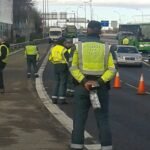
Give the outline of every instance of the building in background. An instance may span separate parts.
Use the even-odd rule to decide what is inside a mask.
[[[9,39],[11,36],[11,27],[13,23],[13,0],[0,0],[0,36],[7,36]]]

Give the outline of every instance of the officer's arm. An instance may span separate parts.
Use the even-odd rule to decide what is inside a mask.
[[[36,46],[37,53],[36,56],[36,61],[38,61],[40,57],[38,47]]]
[[[108,65],[107,69],[101,77],[102,80],[106,83],[106,82],[111,80],[114,76],[116,72],[115,66],[112,55],[113,54],[109,53],[108,62],[108,63],[107,67]]]
[[[79,83],[83,83],[83,85],[86,81],[85,82],[85,77],[81,72],[79,68],[79,65],[78,52],[76,49],[73,54],[72,58],[69,58],[73,60],[70,61],[70,65],[69,69],[72,75]]]
[[[64,53],[65,60],[66,60],[68,64],[69,61],[69,53],[67,49]]]
[[[36,59],[36,61],[38,61],[40,57],[39,52],[37,52]]]
[[[1,53],[0,60],[1,60],[5,59],[7,55],[7,51],[6,47],[2,46],[1,49]]]
[[[51,47],[49,51],[49,56],[48,60],[51,61],[52,61],[52,51],[53,47]]]
[[[24,57],[28,56],[27,55],[27,51],[25,46],[24,48]]]
[[[39,53],[39,49],[37,45],[36,48]]]

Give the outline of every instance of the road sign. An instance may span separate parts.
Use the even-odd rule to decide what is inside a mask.
[[[65,12],[60,12],[60,19],[66,20],[67,18],[67,13]]]
[[[109,21],[105,20],[102,20],[101,22],[101,26],[104,27],[108,27],[109,25]]]
[[[118,22],[116,21],[111,21],[111,27],[116,28],[117,28]]]

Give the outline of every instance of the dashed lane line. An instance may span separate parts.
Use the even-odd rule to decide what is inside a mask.
[[[138,88],[128,83],[126,83],[124,84],[132,88],[137,89],[138,89]],[[147,91],[144,93],[150,95],[150,92]]]
[[[143,61],[143,62],[145,65],[150,67],[150,63],[149,65],[148,63]]]

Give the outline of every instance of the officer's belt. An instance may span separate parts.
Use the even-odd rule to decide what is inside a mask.
[[[85,78],[89,80],[98,80],[101,76],[88,75],[85,75]]]

